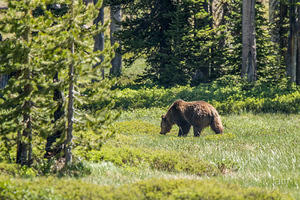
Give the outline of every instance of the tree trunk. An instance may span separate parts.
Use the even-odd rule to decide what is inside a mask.
[[[117,5],[115,6],[111,6],[110,8],[111,16],[110,35],[111,45],[114,45],[117,41],[114,35],[117,31],[121,30],[121,26],[120,24],[122,17],[121,9],[121,5]],[[111,60],[112,67],[110,70],[110,75],[115,76],[119,76],[121,75],[122,65],[122,56],[120,53],[120,46],[117,50],[116,48],[115,57]]]
[[[299,85],[300,85],[300,7],[298,4],[297,9],[298,13],[297,22],[297,35],[296,33],[297,37],[297,58],[296,75],[296,84]]]
[[[4,88],[6,85],[8,81],[8,75],[3,74],[1,75],[0,76],[0,89]]]
[[[288,45],[288,38],[285,36],[289,33],[288,32],[287,28],[285,28],[287,19],[288,17],[288,8],[287,3],[283,2],[285,1],[280,1],[280,10],[278,30],[279,34],[279,48],[281,52],[280,55],[284,58],[285,62],[287,57],[287,53],[286,49]]]
[[[27,99],[27,98],[31,96],[33,89],[32,83],[30,81],[32,74],[31,70],[27,67],[21,71],[24,75],[24,78],[29,81],[24,85],[22,93],[26,99],[22,105],[23,121],[22,134],[18,131],[18,141],[16,163],[23,165],[25,165],[30,166],[32,162],[32,127],[31,110],[33,106],[33,101],[32,103],[31,98]],[[30,44],[31,36],[31,31],[29,27],[28,27],[26,31],[24,33],[23,38],[26,42]],[[28,52],[26,57],[24,61],[24,64],[30,66],[31,61],[30,52]],[[27,10],[27,16],[31,15],[31,10]]]
[[[288,42],[287,61],[287,74],[290,79],[291,82],[296,82],[297,62],[297,49],[298,44],[297,37],[297,29],[296,10],[296,4],[295,6],[296,0],[289,0],[290,6],[290,22],[290,28]]]
[[[8,79],[8,75],[3,74],[1,75],[0,73],[0,89],[4,88],[6,86]],[[2,40],[2,36],[0,33],[0,43]],[[1,98],[1,93],[0,96]]]
[[[271,25],[274,25],[271,32],[271,38],[274,43],[279,44],[280,37],[279,34],[279,28],[277,23],[278,13],[279,8],[280,4],[281,3],[277,0],[270,0],[269,3],[269,20]]]
[[[243,6],[242,27],[242,46],[243,44],[242,51],[242,71],[241,76],[243,77],[247,77],[248,82],[252,82],[256,80],[256,68],[257,64],[256,57],[256,49],[255,28],[255,0],[243,0]]]
[[[67,117],[67,131],[65,145],[65,165],[70,165],[68,164],[72,163],[72,146],[73,132],[73,128],[74,108],[74,79],[75,81],[74,74],[75,69],[74,62],[75,61],[72,61],[69,67],[69,74],[68,72],[69,80],[68,98]],[[74,0],[72,1],[71,10],[72,20],[74,20],[74,13],[73,8],[74,10]],[[75,52],[75,46],[74,41],[72,41],[71,46],[71,53],[74,54]]]
[[[288,31],[286,27],[287,27],[287,21],[288,7],[286,2],[282,1],[274,0],[270,0],[269,3],[269,19],[271,26],[272,24],[271,31],[271,40],[276,46],[276,53],[280,56],[277,56],[277,61],[278,65],[286,65],[287,57],[287,51],[286,49],[288,45],[288,40],[287,36]]]
[[[105,40],[104,39],[104,32],[102,32],[95,36],[94,51],[100,50],[101,51],[105,50],[104,49]],[[100,9],[99,13],[97,17],[94,21],[94,24],[98,25],[99,21],[100,22],[102,26],[104,23],[104,8],[103,5]],[[100,60],[101,60],[100,63],[95,64],[98,65],[99,65],[104,59],[103,55],[101,55]],[[102,78],[103,80],[105,75],[104,73],[104,69],[102,69]],[[97,5],[95,4],[99,1],[98,0],[94,0],[94,4]]]
[[[30,166],[32,162],[32,122],[31,117],[30,115],[33,104],[30,100],[26,100],[28,101],[25,101],[22,107],[23,113],[23,121],[24,125],[22,135],[19,130],[19,133],[18,131],[17,154],[16,163],[23,165],[25,165]],[[32,85],[28,84],[24,86],[24,95],[27,96],[32,92]],[[27,74],[25,75],[29,80],[30,76],[30,73],[28,69],[28,72],[24,72]]]

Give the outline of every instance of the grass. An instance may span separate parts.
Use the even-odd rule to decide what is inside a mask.
[[[283,114],[279,113],[267,114],[260,114],[246,113],[222,115],[222,119],[226,132],[222,135],[216,135],[208,128],[204,130],[201,136],[197,138],[193,137],[192,130],[185,139],[177,137],[178,128],[174,126],[170,134],[164,135],[159,135],[161,115],[167,111],[167,107],[152,107],[150,108],[139,108],[123,111],[118,121],[113,124],[116,130],[116,136],[108,141],[102,146],[102,150],[92,150],[74,149],[73,153],[77,157],[81,157],[87,167],[91,170],[89,175],[73,177],[57,177],[48,173],[48,177],[40,177],[36,172],[26,169],[16,170],[14,166],[0,166],[0,199],[1,197],[1,180],[4,180],[4,189],[8,184],[11,191],[19,190],[19,199],[26,199],[22,197],[24,191],[37,191],[37,193],[28,194],[27,199],[39,199],[44,195],[46,199],[63,199],[66,193],[70,199],[89,199],[98,197],[96,191],[114,191],[118,188],[122,191],[132,187],[142,186],[142,188],[148,188],[144,185],[150,185],[155,188],[161,184],[157,179],[171,183],[183,180],[188,182],[192,188],[203,183],[226,189],[229,194],[234,186],[247,190],[253,187],[260,191],[278,191],[300,200],[300,120],[300,114]],[[133,68],[124,69],[128,79],[124,78],[122,84],[127,85],[126,81],[131,82],[132,77],[136,77],[145,66],[140,59]],[[85,142],[76,140],[81,138],[75,138],[75,143],[80,144]],[[89,196],[84,195],[85,190],[90,191]],[[93,136],[86,134],[86,140]],[[58,192],[62,196],[57,196]],[[26,188],[22,188],[24,184]]]
[[[134,120],[138,119],[146,123],[153,125],[153,133],[146,135],[140,132],[141,127],[131,127],[132,133],[128,134],[128,130],[124,133],[132,138],[131,146],[143,149],[174,151],[188,154],[200,159],[203,159],[217,166],[221,167],[225,165],[229,165],[228,169],[224,169],[224,176],[220,176],[213,178],[229,183],[233,182],[246,187],[252,186],[271,189],[277,189],[282,192],[292,194],[295,198],[299,199],[300,195],[299,189],[300,183],[300,150],[299,146],[300,138],[300,115],[270,114],[256,114],[246,113],[239,115],[226,115],[222,117],[225,128],[225,134],[217,138],[210,129],[205,129],[201,137],[197,138],[192,137],[191,131],[188,137],[184,138],[177,138],[176,132],[162,137],[157,131],[160,121],[160,115],[164,113],[165,109],[156,108],[152,109],[140,109],[124,112],[119,119],[120,121],[131,120],[133,124],[139,124]],[[112,142],[107,145],[114,145]]]
[[[137,192],[136,187],[140,187],[145,190],[149,187],[159,189],[165,188],[164,192],[183,198],[190,194],[185,192],[200,189],[200,193],[208,193],[215,188],[218,195],[222,195],[224,191],[230,200],[230,194],[242,193],[241,188],[248,190],[250,195],[254,194],[251,187],[269,191],[277,190],[300,200],[300,118],[300,114],[257,114],[247,113],[223,115],[222,118],[225,129],[224,135],[214,135],[210,129],[205,129],[200,138],[193,138],[192,129],[187,138],[181,138],[177,137],[178,128],[174,126],[172,132],[164,136],[159,135],[160,116],[166,112],[166,108],[153,107],[148,109],[137,109],[124,111],[115,124],[117,132],[116,136],[105,143],[101,151],[94,150],[89,152],[88,159],[83,159],[85,166],[92,170],[89,175],[74,177],[58,177],[54,175],[40,176],[34,170],[19,168],[14,165],[0,163],[0,199],[5,192],[7,188],[17,194],[19,199],[64,199],[65,194],[70,199],[96,199],[103,192],[120,191],[125,194]],[[125,76],[120,80],[120,85],[126,87],[146,68],[144,61],[140,58],[133,67],[124,69]],[[210,171],[218,170],[218,173],[199,173],[199,169],[204,164]],[[176,183],[190,189],[182,192],[176,187],[172,188]],[[74,149],[74,155],[83,158],[85,154],[80,150]],[[152,194],[147,194],[150,200]],[[164,187],[170,183],[171,187]],[[1,0],[0,5],[4,5]]]
[[[150,181],[154,178],[168,180],[193,180],[195,184],[199,181],[214,181],[219,185],[235,184],[242,188],[258,188],[269,191],[276,190],[284,194],[288,194],[296,199],[300,199],[299,187],[300,183],[300,150],[299,146],[300,138],[300,115],[296,114],[291,115],[279,114],[257,114],[245,113],[238,115],[223,115],[222,119],[225,127],[225,134],[216,136],[209,128],[205,129],[202,135],[198,138],[193,137],[192,130],[186,138],[177,137],[177,129],[164,136],[159,134],[160,115],[167,110],[159,107],[151,109],[140,109],[123,112],[115,125],[117,129],[117,134],[115,138],[109,140],[102,148],[100,152],[95,151],[93,162],[85,161],[87,166],[91,169],[91,174],[83,177],[75,178],[70,177],[60,178],[51,177],[50,186],[51,194],[55,196],[56,190],[60,191],[60,186],[51,185],[58,181],[86,184],[87,188],[97,187],[90,191],[103,190],[103,186],[126,188],[128,184],[138,184],[142,181]],[[194,161],[188,166],[195,167],[200,160],[220,170],[220,174],[216,175],[207,174],[198,176],[195,172],[181,167],[190,160]],[[167,170],[162,167],[165,163],[154,161],[148,158],[157,154],[161,160],[168,158],[165,162],[170,164],[178,158],[182,163],[177,163],[180,170]],[[8,173],[3,172],[5,167],[1,167],[2,173],[15,183],[20,185],[28,183],[22,176],[30,177],[30,173],[23,173],[18,176],[13,176],[10,168]],[[29,178],[41,187],[46,187],[44,182],[49,182],[43,177],[33,177]],[[101,157],[106,150],[122,150],[118,154],[105,158]],[[117,155],[120,155],[121,163],[113,162]],[[124,151],[131,151],[131,158],[128,157]],[[139,156],[137,161],[132,157]],[[75,155],[80,155],[75,151]],[[40,189],[42,194],[44,189]],[[132,162],[128,163],[129,158]]]

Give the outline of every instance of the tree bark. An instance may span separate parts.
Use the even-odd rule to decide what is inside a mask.
[[[255,27],[255,0],[243,0],[243,6],[242,27],[242,46],[243,44],[242,51],[242,71],[241,76],[243,77],[247,77],[248,82],[252,82],[256,80],[256,68],[257,64],[256,55],[256,48]]]
[[[299,85],[300,85],[300,7],[298,4],[297,9],[298,13],[297,22],[297,35],[296,33],[297,37],[297,58],[296,75],[296,84]]]
[[[8,79],[8,75],[2,74],[0,74],[0,89],[4,88],[6,86]],[[2,36],[0,33],[0,43],[2,40]]]
[[[4,88],[6,85],[8,81],[8,75],[3,74],[1,75],[0,76],[0,89]]]
[[[67,117],[67,131],[65,143],[65,165],[70,165],[68,164],[72,163],[72,149],[73,129],[74,109],[74,73],[75,69],[74,62],[73,60],[69,66],[69,74],[68,72],[69,80],[68,98]],[[71,54],[74,54],[75,52],[75,46],[74,41],[72,41],[71,46]],[[71,9],[72,21],[74,18],[74,10],[73,12],[74,6],[74,0],[72,2]]]
[[[287,28],[283,27],[287,24],[286,23],[288,16],[288,7],[286,2],[280,1],[280,9],[278,30],[279,34],[279,46],[281,53],[280,55],[284,58],[285,62],[287,59],[286,60],[287,55],[287,51],[286,49],[288,45],[288,39],[286,36],[288,32]]]
[[[32,128],[31,109],[33,105],[33,104],[30,100],[26,100],[22,106],[23,113],[23,121],[24,125],[23,130],[21,135],[19,130],[18,134],[17,151],[16,163],[23,165],[25,165],[30,166],[32,162]],[[26,84],[24,87],[24,96],[29,96],[32,91],[32,87],[31,84]],[[28,69],[23,73],[25,73],[25,77],[30,80],[30,70]]]
[[[287,74],[290,79],[291,82],[296,82],[297,62],[297,51],[298,47],[297,34],[297,27],[296,8],[296,4],[295,6],[296,0],[289,0],[290,6],[290,10],[289,8],[290,14],[289,18],[290,26],[288,42],[287,61]]]
[[[104,32],[102,32],[95,36],[94,51],[100,50],[101,51],[105,50],[104,49],[105,40],[104,39]],[[99,11],[99,13],[97,17],[94,21],[94,25],[95,23],[97,27],[100,22],[102,26],[104,23],[104,9],[103,4]],[[98,65],[104,60],[104,56],[102,54],[100,57],[100,63],[95,64]],[[106,78],[105,77],[104,69],[102,69],[102,79]],[[95,0],[93,1],[96,6],[97,1],[99,0]]]
[[[278,14],[280,3],[278,0],[270,0],[269,3],[269,20],[271,25],[273,25],[271,33],[271,38],[274,43],[279,44],[280,37],[279,34],[279,28],[277,22]]]
[[[110,8],[111,16],[110,35],[111,45],[114,45],[117,41],[114,34],[118,31],[121,30],[121,26],[120,23],[122,18],[121,5],[117,5],[115,6],[111,6]],[[111,60],[112,67],[110,70],[110,75],[115,76],[119,76],[121,75],[122,65],[122,56],[120,53],[120,46],[117,50],[116,48],[115,57]]]
[[[16,163],[29,166],[32,164],[32,127],[31,110],[33,106],[33,103],[30,98],[27,100],[25,100],[22,106],[23,120],[23,127],[22,134],[18,131],[18,141]],[[24,85],[22,93],[23,93],[24,97],[30,97],[31,94],[33,90],[33,87],[30,81],[32,74],[31,70],[27,67],[21,71],[24,75],[24,78],[29,81]],[[26,31],[24,31],[23,39],[28,43],[30,43],[31,37],[31,32],[30,27],[27,27]],[[25,65],[30,65],[31,61],[30,52],[28,52],[24,62]],[[27,16],[31,15],[32,10],[27,10],[26,16],[27,14]]]

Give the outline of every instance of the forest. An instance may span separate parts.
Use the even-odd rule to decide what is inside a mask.
[[[209,200],[232,199],[300,199],[300,0],[68,0],[0,0],[0,200],[68,199],[205,199]],[[178,99],[186,101],[205,101],[211,104],[220,114],[224,129],[223,134],[217,134],[209,128],[204,129],[199,137],[194,137],[193,129],[184,137],[179,137],[181,128],[175,125],[167,135],[160,135],[162,116],[166,114],[171,104]]]

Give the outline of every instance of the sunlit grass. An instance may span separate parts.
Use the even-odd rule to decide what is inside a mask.
[[[300,199],[300,150],[299,146],[300,142],[300,115],[272,114],[256,114],[247,113],[239,115],[228,115],[222,116],[222,120],[225,127],[225,135],[217,136],[208,128],[203,131],[202,135],[198,138],[194,138],[191,130],[188,137],[182,138],[177,137],[175,132],[163,136],[158,133],[144,134],[140,134],[139,130],[132,131],[130,137],[134,138],[132,145],[138,148],[147,149],[173,151],[183,152],[212,163],[217,166],[223,163],[232,165],[232,169],[225,170],[223,176],[219,176],[215,178],[228,183],[234,182],[245,187],[251,186],[272,189],[278,189],[282,192],[287,193],[291,193],[295,198]],[[124,122],[126,120],[131,121],[138,120],[153,124],[153,131],[159,129],[160,115],[164,113],[167,109],[155,108],[149,109],[140,109],[124,112],[121,116],[119,120]]]
[[[83,187],[98,187],[103,186],[122,187],[127,184],[132,184],[157,178],[172,179],[205,180],[209,179],[225,185],[235,183],[243,188],[256,187],[269,191],[278,190],[283,193],[292,195],[296,199],[300,199],[300,159],[300,126],[300,115],[270,114],[257,114],[246,113],[239,115],[221,115],[225,129],[224,135],[215,135],[209,128],[205,129],[200,137],[194,138],[191,130],[187,137],[177,137],[178,128],[168,135],[159,135],[160,116],[165,112],[167,108],[153,108],[151,109],[141,109],[124,112],[116,123],[117,135],[105,143],[100,153],[96,151],[91,160],[86,164],[91,170],[91,174],[79,178],[65,177],[59,179],[50,175],[52,182],[59,181],[74,183],[87,184]],[[181,167],[188,166],[195,167],[199,160],[221,171],[216,174],[206,174],[198,176],[192,171]],[[173,161],[179,168],[168,170],[162,168],[164,163],[152,158],[165,160],[172,165]],[[44,177],[35,176],[31,178],[35,183],[41,182],[40,188],[44,188],[43,184],[49,180]],[[13,177],[14,182],[27,183],[27,179],[17,177]],[[104,151],[111,157],[102,156]],[[74,155],[79,156],[74,149]]]

